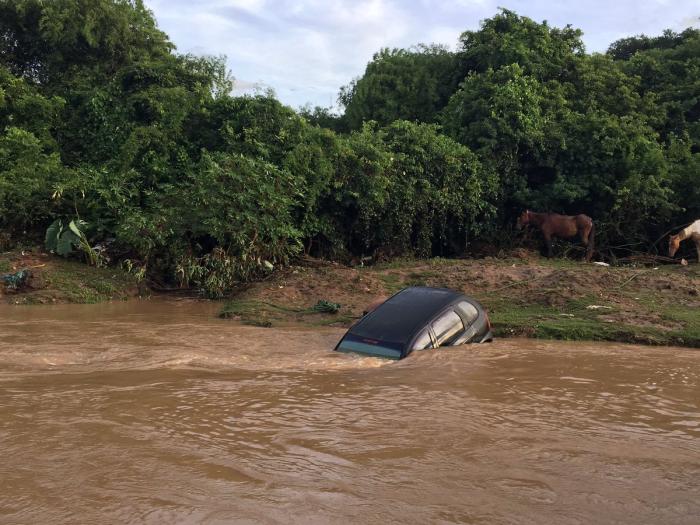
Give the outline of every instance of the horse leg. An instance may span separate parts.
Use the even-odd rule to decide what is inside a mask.
[[[696,249],[698,257],[698,262],[700,265],[700,238],[699,238],[695,240]]]
[[[586,262],[589,262],[589,240],[590,228],[587,226],[583,226],[585,227],[580,228],[578,233],[581,240],[582,244],[586,249],[586,254],[585,258]]]
[[[543,232],[545,243],[547,250],[547,258],[552,258],[553,255],[552,238],[551,234],[548,232]]]
[[[586,248],[585,262],[589,262],[592,259],[594,246],[594,240],[595,230],[594,224],[590,224],[585,227],[582,231],[581,236],[583,244]]]

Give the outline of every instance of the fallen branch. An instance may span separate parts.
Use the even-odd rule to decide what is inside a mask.
[[[649,269],[640,272],[634,275],[625,281],[620,285],[616,287],[616,291],[621,289],[628,284],[633,280],[640,276],[650,272],[654,270],[653,269]]]

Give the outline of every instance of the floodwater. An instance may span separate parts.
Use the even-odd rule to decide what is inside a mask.
[[[423,352],[399,363],[330,352],[343,332],[339,329],[286,329],[245,327],[215,318],[216,307],[190,302],[138,301],[94,306],[0,307],[0,524],[183,523],[341,523],[700,524],[700,352],[686,349],[505,340],[491,344]]]

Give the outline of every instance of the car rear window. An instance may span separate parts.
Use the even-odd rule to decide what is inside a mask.
[[[370,338],[385,342],[406,344],[415,334],[417,330],[425,326],[436,312],[440,310],[456,293],[443,290],[431,290],[427,294],[425,290],[417,289],[406,289],[388,300],[364,318],[350,330],[353,335]]]
[[[373,356],[395,359],[400,359],[402,356],[402,348],[398,345],[386,344],[379,341],[367,338],[363,338],[348,334],[340,343],[337,350],[343,352],[353,352]]]
[[[350,330],[352,334],[362,337],[369,337],[378,340],[405,344],[416,333],[416,329],[424,326],[428,320],[425,314],[419,310],[399,305],[385,304],[370,314],[357,325]]]

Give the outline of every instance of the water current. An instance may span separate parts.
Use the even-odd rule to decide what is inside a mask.
[[[399,363],[331,352],[344,330],[337,328],[256,328],[216,319],[216,306],[193,302],[152,300],[89,306],[0,307],[0,524],[228,523],[481,523],[554,524],[627,523],[700,524],[700,350],[510,339],[482,345],[421,352]]]

